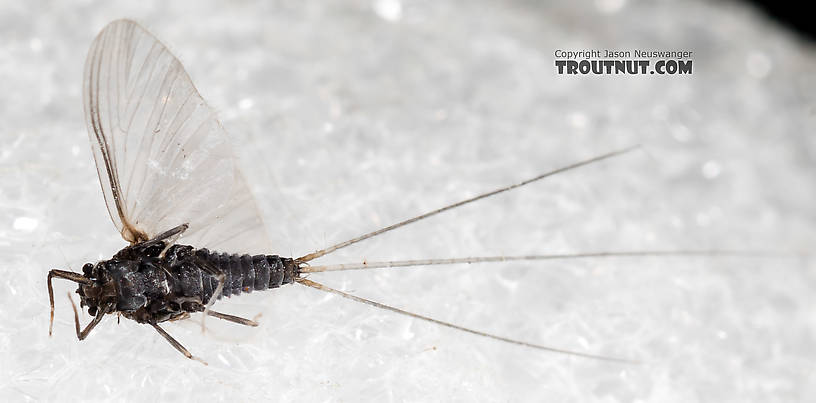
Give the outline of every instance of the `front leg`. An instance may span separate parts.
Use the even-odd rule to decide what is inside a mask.
[[[66,279],[81,284],[89,285],[93,284],[93,281],[80,274],[68,271],[54,269],[49,272],[47,278],[47,284],[50,306],[50,312],[49,335],[50,337],[52,333],[54,317],[54,302],[52,281],[53,277]],[[70,300],[70,293],[69,298]]]

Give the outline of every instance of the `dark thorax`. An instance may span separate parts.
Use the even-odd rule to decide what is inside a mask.
[[[179,317],[187,313],[203,311],[206,300],[202,300],[204,293],[199,292],[195,295],[185,295],[204,287],[190,287],[191,277],[198,277],[196,283],[210,282],[210,278],[200,267],[208,263],[196,257],[192,246],[174,245],[165,250],[166,244],[162,241],[130,246],[121,250],[109,260],[99,262],[95,265],[87,264],[83,267],[83,274],[94,282],[90,285],[80,285],[78,292],[81,297],[81,306],[87,306],[90,314],[95,316],[101,310],[108,312],[115,311],[140,323],[158,323]]]

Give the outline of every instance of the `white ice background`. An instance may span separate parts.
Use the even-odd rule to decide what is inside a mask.
[[[643,360],[642,365],[622,365],[542,352],[479,337],[400,316],[297,285],[218,302],[220,311],[251,317],[262,314],[259,328],[245,328],[211,319],[204,335],[195,320],[164,327],[209,366],[185,359],[150,328],[110,316],[83,343],[76,340],[67,294],[77,287],[57,281],[54,337],[48,337],[47,270],[57,268],[79,271],[83,263],[105,259],[124,246],[107,215],[90,152],[81,103],[82,68],[90,41],[105,24],[120,17],[135,18],[165,42],[183,63],[204,98],[218,111],[261,207],[278,255],[297,256],[444,205],[595,155],[639,143],[644,149],[452,211],[326,256],[319,262],[620,250],[680,249],[813,250],[816,224],[816,54],[812,45],[743,3],[635,1],[378,1],[104,2],[3,2],[0,6],[0,401],[329,401],[768,402],[812,401],[816,394],[814,261],[800,258],[628,258],[494,264],[317,274],[309,278],[368,298],[464,326],[550,346]],[[689,76],[556,76],[554,50],[606,49],[693,50],[694,74]]]

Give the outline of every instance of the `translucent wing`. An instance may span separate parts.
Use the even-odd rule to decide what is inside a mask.
[[[178,60],[156,38],[135,22],[127,20],[117,20],[106,26],[93,42],[86,61],[84,76],[84,106],[90,139],[103,192],[111,218],[125,240],[139,242],[183,223],[189,223],[189,228],[182,238],[184,243],[224,251],[246,253],[269,253],[268,237],[253,197],[233,158],[226,133],[211,109],[203,100]]]

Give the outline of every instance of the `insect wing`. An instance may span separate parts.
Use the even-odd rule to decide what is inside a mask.
[[[269,242],[260,214],[243,176],[236,165],[226,133],[212,110],[201,97],[181,64],[160,41],[134,21],[118,20],[107,25],[93,42],[86,61],[84,77],[84,106],[90,139],[102,188],[110,216],[124,239],[132,243],[142,241],[183,223],[189,223],[189,229],[182,236],[183,242],[196,246],[241,253],[268,253]]]

